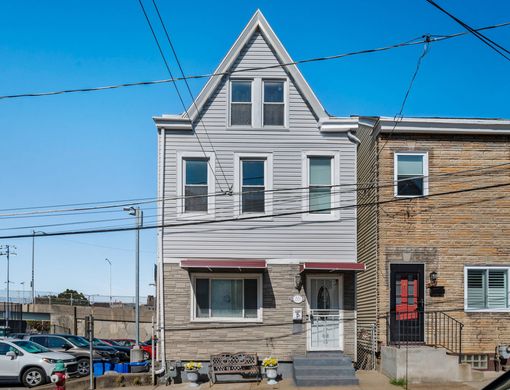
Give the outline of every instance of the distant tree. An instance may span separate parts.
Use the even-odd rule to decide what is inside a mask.
[[[90,303],[86,296],[82,293],[72,289],[67,289],[62,292],[58,294],[56,298],[61,300],[65,300],[67,302],[66,303],[70,304],[72,299],[72,301],[73,305],[82,306],[88,306]]]

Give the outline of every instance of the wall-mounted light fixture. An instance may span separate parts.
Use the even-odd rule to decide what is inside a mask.
[[[301,290],[303,286],[303,280],[301,274],[297,274],[296,276],[295,274],[295,288],[296,290],[301,291]]]
[[[436,271],[434,271],[429,274],[430,281],[430,285],[432,286],[436,286],[437,284],[437,280],[438,276]]]

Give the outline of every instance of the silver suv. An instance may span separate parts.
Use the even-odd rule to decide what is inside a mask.
[[[89,374],[90,370],[90,351],[88,342],[79,336],[66,335],[40,334],[42,335],[31,335],[25,336],[25,339],[32,341],[54,351],[67,353],[72,355],[78,360],[78,374],[81,376],[85,376]],[[94,360],[110,360],[110,354],[106,352],[94,350],[93,357]]]
[[[50,351],[49,349],[27,340],[8,339],[0,340],[0,382],[20,382],[27,387],[32,387],[41,385],[47,382],[57,362],[61,361],[65,364],[67,372],[71,376],[77,373],[78,364],[75,358],[69,354]]]

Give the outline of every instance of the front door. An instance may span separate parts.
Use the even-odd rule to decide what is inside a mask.
[[[420,343],[424,341],[424,268],[423,264],[391,264],[391,274],[390,321],[390,342],[411,342]]]
[[[342,294],[342,279],[337,276],[332,277],[312,276],[308,276],[307,283],[310,325],[309,325],[308,350],[315,351],[330,351],[343,349],[343,339],[341,317],[341,312],[342,304],[341,300]]]

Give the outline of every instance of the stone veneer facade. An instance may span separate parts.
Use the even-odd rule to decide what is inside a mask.
[[[282,361],[291,361],[293,356],[305,355],[307,346],[307,319],[300,323],[292,323],[292,308],[302,308],[304,317],[306,313],[306,300],[300,304],[293,303],[290,298],[297,294],[306,295],[306,282],[300,292],[295,287],[295,277],[299,272],[299,264],[269,264],[267,269],[263,274],[263,321],[254,323],[196,322],[191,321],[191,272],[181,268],[178,264],[167,263],[164,267],[164,305],[166,349],[166,358],[170,360],[209,360],[210,355],[223,352],[256,352],[260,358],[272,355]],[[344,276],[344,289],[343,293],[344,309],[344,351],[349,357],[355,358],[354,274],[346,272]]]

